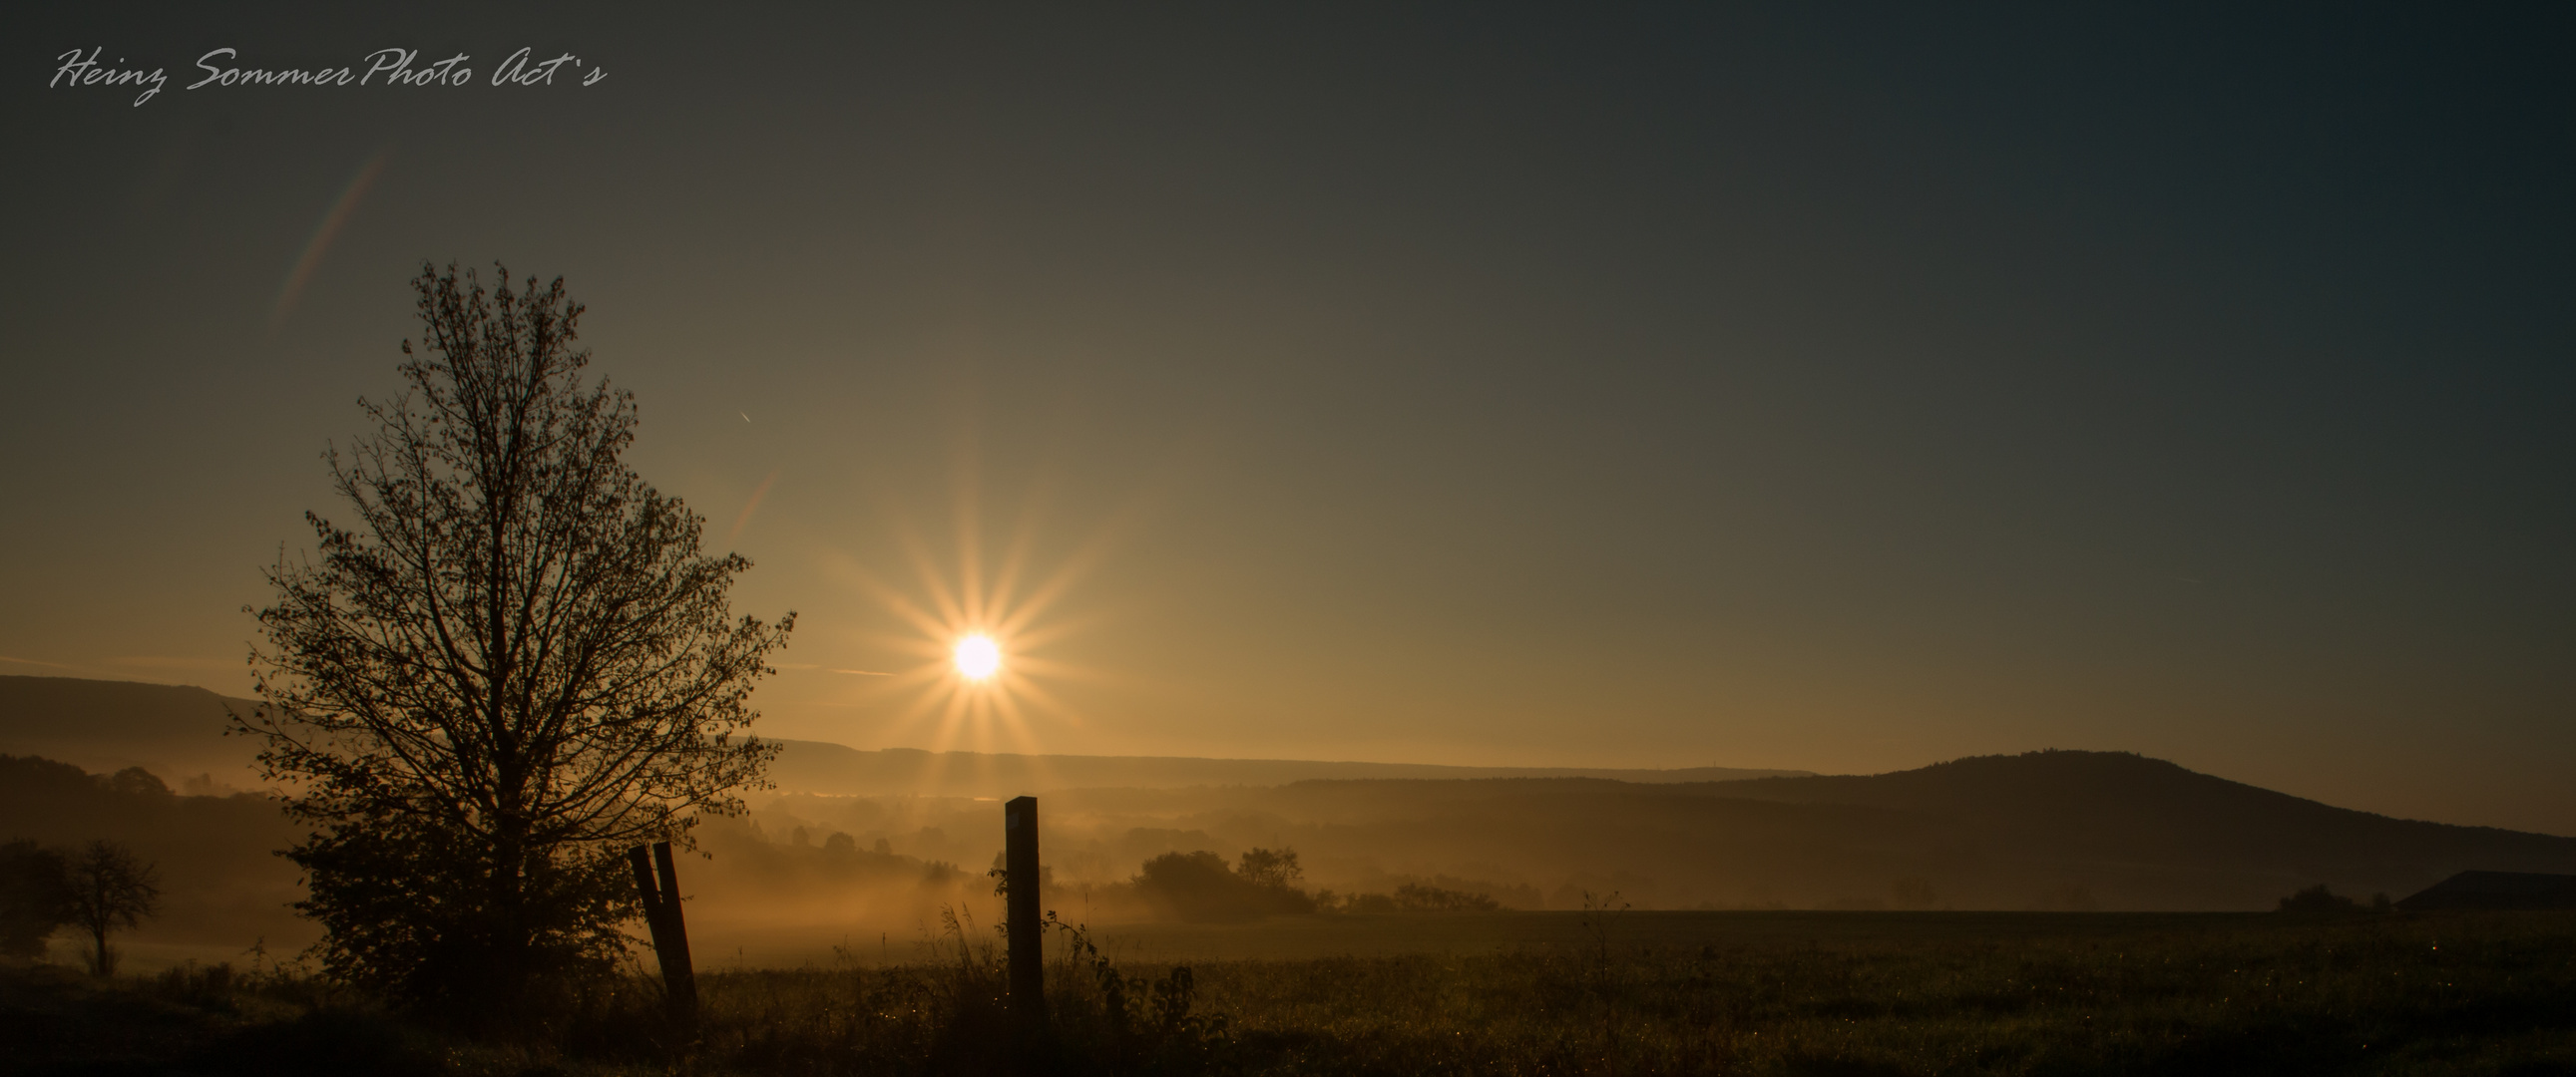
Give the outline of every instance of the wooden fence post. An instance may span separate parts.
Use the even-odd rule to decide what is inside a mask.
[[[1037,800],[1024,795],[1005,804],[1008,963],[1012,1009],[1026,1029],[1043,1027],[1046,1015],[1043,988],[1043,931],[1041,903]]]
[[[647,923],[665,983],[666,995],[673,1018],[686,1026],[694,1026],[698,1006],[671,846],[667,841],[653,844],[650,859],[645,846],[630,847],[629,856],[646,912]]]

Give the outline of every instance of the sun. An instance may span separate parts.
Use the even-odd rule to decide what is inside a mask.
[[[1001,651],[992,638],[985,634],[977,633],[960,638],[953,648],[952,661],[959,674],[972,681],[984,681],[993,677],[1001,669]]]
[[[895,705],[886,736],[922,738],[928,750],[1045,754],[1035,738],[1042,727],[1081,728],[1086,717],[1054,687],[1069,682],[1102,683],[1106,674],[1049,656],[1051,645],[1097,626],[1100,616],[1070,617],[1061,609],[1117,534],[1108,530],[1079,545],[1047,571],[1033,571],[1041,522],[1032,511],[999,549],[987,548],[971,498],[960,497],[953,557],[937,556],[934,543],[898,513],[893,533],[918,582],[899,586],[846,556],[831,559],[846,580],[878,601],[897,623],[897,631],[865,635],[872,649],[915,656],[914,663],[839,671],[870,678],[845,706],[868,706],[871,695]]]

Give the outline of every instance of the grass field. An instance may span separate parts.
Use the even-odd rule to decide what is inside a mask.
[[[1054,946],[1049,987],[1057,1037],[1041,1068],[1072,1073],[1567,1074],[1688,1073],[1831,1074],[2576,1073],[2576,914],[2365,915],[2309,921],[2262,914],[1633,913],[1282,919],[1244,927],[1123,929],[1101,933],[1124,1005],[1110,1005],[1101,969]],[[576,1013],[520,1044],[478,1045],[449,1040],[283,981],[257,991],[180,974],[112,989],[17,969],[0,1014],[32,1072],[150,1072],[153,1059],[203,1072],[528,1073],[1002,1073],[1021,1067],[982,934],[954,935],[918,963],[703,973],[704,1020],[693,1042],[660,1019],[654,987],[640,978],[601,986]],[[1185,974],[1153,954],[1193,954]]]
[[[1506,911],[1466,915],[1331,915],[1278,917],[1242,924],[1143,923],[1102,925],[1093,933],[1099,948],[1116,959],[1165,963],[1429,954],[1457,956],[1594,945],[1596,936],[1581,913]],[[2151,913],[1692,911],[1631,910],[1607,915],[1601,925],[1619,944],[1641,946],[1905,945],[1966,939],[2010,943],[2024,940],[2229,930],[2273,923],[2279,918],[2266,913]],[[702,941],[697,960],[701,968],[738,969],[908,965],[925,960],[933,925],[924,923],[905,933],[851,933],[824,927],[726,923],[703,928],[693,920],[691,934]]]
[[[1428,954],[1469,955],[1512,951],[1596,948],[1603,940],[1622,948],[1833,946],[1907,946],[1967,941],[2006,944],[2042,940],[2221,931],[2260,926],[2277,919],[2269,914],[2223,913],[1838,912],[1798,911],[1626,911],[1592,917],[1569,912],[1502,912],[1468,915],[1342,915],[1278,918],[1253,924],[1219,925],[1168,923],[1111,926],[1098,931],[1102,947],[1119,955],[1154,961],[1194,961]]]

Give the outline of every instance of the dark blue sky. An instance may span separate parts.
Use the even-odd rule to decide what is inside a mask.
[[[2569,19],[2552,12],[2042,8],[1783,7],[1734,9],[1277,8],[796,10],[677,19],[444,7],[393,17],[120,8],[9,16],[8,193],[0,479],[0,671],[187,681],[239,694],[260,564],[303,542],[302,511],[331,512],[318,452],[357,430],[356,396],[389,394],[422,258],[567,277],[602,372],[640,395],[639,469],[710,517],[709,539],[755,558],[736,605],[804,614],[786,672],[759,696],[773,732],[856,744],[1507,763],[1730,764],[1869,771],[2037,747],[2127,748],[2351,807],[2576,833],[2575,548]],[[1020,555],[1017,719],[945,716],[939,685],[832,671],[910,672],[943,640],[898,614]],[[207,50],[235,47],[244,66],[343,67],[387,45],[473,57],[471,87],[182,88]],[[160,97],[43,85],[75,46],[172,74]],[[593,87],[492,88],[491,66],[522,44],[606,71]]]

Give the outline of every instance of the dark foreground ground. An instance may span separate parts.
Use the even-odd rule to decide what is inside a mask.
[[[1182,974],[1140,936],[1110,947],[1114,968],[1068,958],[1062,936],[1050,943],[1054,1043],[1020,1056],[997,1003],[1001,979],[984,946],[949,943],[920,964],[713,972],[702,977],[706,1016],[693,1041],[661,1019],[653,986],[640,978],[601,986],[577,1008],[514,1042],[471,1041],[440,1034],[303,980],[193,971],[103,985],[55,968],[0,970],[0,1065],[19,1073],[707,1074],[1111,1073],[1380,1074],[2576,1074],[2576,914],[2393,914],[2302,920],[2275,915],[1628,913],[1597,918],[1555,913],[1515,948],[1418,946],[1445,933],[1481,940],[1508,921],[1434,916],[1331,925],[1274,922],[1277,936],[1329,929],[1407,935],[1411,952],[1198,961]],[[1227,936],[1254,947],[1260,928],[1232,928]]]
[[[1092,932],[1100,949],[1118,960],[1158,964],[1420,954],[1454,956],[1579,948],[1595,943],[1594,922],[1579,912],[1497,911],[1492,913],[1281,916],[1245,923],[1159,923],[1106,925]],[[1685,911],[1633,910],[1610,914],[1602,924],[1616,945],[1749,947],[1910,945],[1951,941],[1988,941],[1997,943],[2252,927],[2278,921],[2268,913],[1861,912],[1790,910]],[[814,925],[710,924],[698,967],[732,969],[920,963],[931,924],[885,935]],[[691,921],[692,937],[702,934],[699,922]]]

